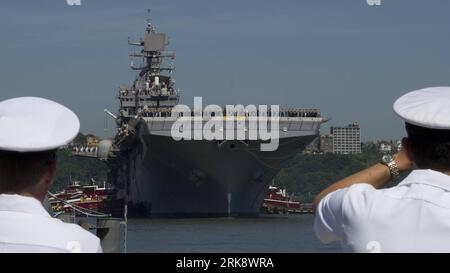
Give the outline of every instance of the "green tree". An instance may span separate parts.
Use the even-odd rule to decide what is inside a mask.
[[[51,191],[54,192],[59,191],[69,184],[71,179],[73,180],[80,181],[81,184],[89,184],[92,178],[96,177],[98,181],[102,182],[106,180],[108,169],[106,164],[97,159],[93,158],[87,158],[72,156],[70,150],[66,149],[62,149],[57,152],[57,169],[55,179]]]

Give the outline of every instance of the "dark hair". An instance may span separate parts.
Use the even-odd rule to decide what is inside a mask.
[[[450,130],[433,129],[422,127],[408,123],[405,125],[411,145],[410,148],[415,162],[418,167],[423,169],[427,168],[432,169],[441,169],[450,170]]]
[[[5,151],[0,151],[0,193],[16,193],[25,189],[38,183],[48,169],[49,165],[55,160],[56,150],[50,150],[52,151],[34,152],[28,152],[24,153]]]

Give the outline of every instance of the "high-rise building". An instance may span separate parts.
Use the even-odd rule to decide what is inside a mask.
[[[361,132],[360,127],[358,123],[353,123],[343,127],[331,127],[330,131],[333,136],[333,153],[340,154],[356,154],[361,153]]]

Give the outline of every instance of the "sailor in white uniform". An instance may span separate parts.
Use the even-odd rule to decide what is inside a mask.
[[[316,234],[323,243],[339,240],[345,252],[450,252],[450,87],[433,87],[410,92],[399,98],[394,104],[394,112],[405,120],[407,136],[402,142],[402,150],[393,157],[386,157],[378,164],[341,180],[328,187],[317,196],[314,203],[315,213],[315,221],[314,226]],[[391,180],[399,180],[399,173],[413,170],[408,176],[395,187],[382,189]]]
[[[65,223],[58,219],[52,218],[43,206],[43,202],[55,176],[56,166],[55,154],[58,147],[62,146],[73,140],[78,133],[80,124],[76,115],[64,106],[50,100],[33,97],[22,97],[7,100],[0,102],[0,252],[102,252],[99,238],[77,225]]]

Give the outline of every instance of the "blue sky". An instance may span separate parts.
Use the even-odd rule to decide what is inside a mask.
[[[119,85],[132,83],[134,72],[129,69],[129,54],[132,48],[127,45],[127,37],[141,37],[145,27],[146,9],[152,9],[152,20],[159,30],[167,33],[170,38],[170,47],[176,54],[174,79],[178,88],[182,90],[182,103],[193,104],[193,96],[203,96],[204,104],[278,104],[288,107],[320,108],[324,115],[333,118],[323,129],[327,133],[329,125],[343,125],[355,121],[361,123],[364,140],[399,138],[404,135],[403,122],[392,112],[392,105],[396,98],[405,92],[429,86],[450,85],[450,1],[438,0],[382,0],[382,6],[368,6],[365,0],[323,0],[237,1],[191,0],[137,1],[81,0],[82,6],[68,6],[65,0],[4,1],[0,10],[0,32],[2,36],[0,47],[0,100],[20,96],[39,96],[53,99],[70,107],[80,118],[83,132],[96,134],[105,137],[114,133],[113,122],[109,120],[109,130],[105,132],[103,109],[117,110],[116,92]]]

